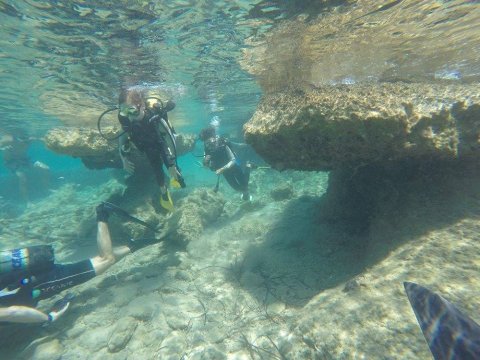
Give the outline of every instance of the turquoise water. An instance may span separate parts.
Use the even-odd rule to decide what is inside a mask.
[[[156,234],[119,216],[112,216],[109,223],[114,246],[127,245],[129,239],[155,238],[152,244],[116,262],[107,272],[71,289],[76,296],[66,314],[46,328],[38,324],[0,325],[0,358],[14,359],[428,359],[430,355],[402,287],[403,281],[416,281],[442,293],[475,319],[479,296],[477,235],[480,230],[480,172],[474,162],[452,166],[441,161],[421,165],[408,158],[399,164],[354,164],[353,168],[323,166],[310,171],[293,171],[299,166],[272,167],[249,146],[237,148],[238,157],[261,166],[250,175],[251,201],[244,202],[223,178],[216,193],[217,174],[202,166],[203,144],[198,140],[192,150],[177,158],[188,188],[171,191],[176,210],[170,215],[158,209],[158,190],[152,173],[139,171],[131,178],[120,168],[88,169],[80,159],[51,151],[43,140],[51,129],[90,129],[95,133],[99,114],[116,104],[121,87],[137,86],[175,101],[177,107],[168,115],[177,132],[197,136],[201,129],[215,122],[221,135],[244,144],[244,126],[257,113],[262,100],[278,94],[306,94],[332,86],[351,94],[356,85],[378,88],[384,83],[457,85],[468,93],[480,80],[480,6],[478,1],[371,1],[367,0],[275,1],[142,1],[138,0],[104,1],[0,1],[0,138],[11,134],[33,137],[27,151],[30,166],[38,160],[50,169],[25,166],[26,194],[19,178],[5,163],[6,150],[0,150],[0,249],[52,244],[58,262],[67,263],[97,256],[95,208],[102,201],[113,202],[140,219],[161,228]],[[37,304],[46,314],[65,292]],[[324,144],[313,143],[310,155],[333,151]],[[433,125],[420,134],[425,138],[443,133]],[[269,110],[287,109],[293,120],[301,112],[276,104]],[[478,127],[474,103],[470,125],[473,135]],[[286,146],[296,159],[295,137]],[[272,132],[282,118],[270,122]]]

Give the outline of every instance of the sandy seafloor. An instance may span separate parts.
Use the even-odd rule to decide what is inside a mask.
[[[478,271],[480,194],[475,183],[466,177],[459,180],[455,188],[436,194],[434,198],[413,196],[401,199],[401,207],[392,209],[387,206],[372,219],[368,234],[358,234],[343,223],[319,221],[321,197],[327,189],[328,173],[277,172],[270,170],[259,170],[252,175],[253,203],[245,204],[223,182],[221,191],[226,201],[224,214],[188,245],[168,244],[168,240],[145,248],[121,260],[104,274],[72,290],[76,297],[67,313],[50,327],[17,325],[0,327],[2,358],[50,359],[430,359],[430,354],[404,292],[402,281],[413,281],[437,291],[475,319],[479,303]],[[3,218],[0,236],[3,247],[53,242],[58,260],[70,260],[93,255],[95,251],[94,206],[120,184],[113,178],[99,186],[63,185],[45,198],[32,204],[17,219]],[[287,200],[273,201],[270,190],[290,184],[294,191]],[[40,303],[38,308],[47,310],[57,297]]]

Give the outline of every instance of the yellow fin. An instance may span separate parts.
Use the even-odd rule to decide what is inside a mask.
[[[160,204],[163,208],[169,212],[173,212],[174,210],[174,205],[169,192],[168,193],[168,189],[165,195],[161,195],[160,196]],[[164,196],[167,198],[168,199],[164,199]]]
[[[177,179],[173,178],[170,179],[170,184],[173,188],[177,188],[177,189],[181,188],[181,185]]]

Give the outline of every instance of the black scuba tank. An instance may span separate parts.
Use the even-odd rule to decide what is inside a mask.
[[[23,271],[33,272],[47,270],[54,266],[54,251],[52,245],[37,245],[19,249],[7,250],[0,251],[0,275],[8,274],[12,272]]]

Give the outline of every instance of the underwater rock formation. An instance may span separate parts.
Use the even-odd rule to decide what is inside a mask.
[[[300,15],[292,16],[269,29],[264,36],[258,35],[247,38],[240,64],[244,70],[253,75],[264,93],[270,94],[292,86],[303,89],[311,84],[351,84],[375,80],[382,81],[431,82],[439,79],[460,80],[467,82],[479,82],[477,40],[479,16],[473,3],[456,0],[446,3],[435,1],[410,2],[406,1],[330,0],[326,1],[285,1],[281,5],[291,9],[302,9]],[[259,9],[272,10],[266,4],[276,3],[264,1],[257,5]]]
[[[59,340],[54,338],[52,341],[41,343],[37,346],[36,346],[32,355],[30,358],[37,360],[57,360],[61,358],[64,350]]]
[[[285,182],[280,184],[271,190],[270,193],[271,197],[276,201],[280,201],[289,199],[293,197],[294,195],[294,190],[292,184],[288,183],[289,182]]]
[[[457,159],[471,158],[480,155],[480,97],[477,86],[409,83],[398,82],[381,84],[325,86],[315,88],[308,92],[293,90],[265,96],[250,121],[244,126],[246,139],[263,158],[277,169],[324,170],[346,167],[355,167],[370,163],[382,163],[386,161],[407,159],[424,160]]]
[[[430,359],[429,351],[403,289],[402,282],[415,280],[442,290],[465,310],[479,307],[478,258],[471,255],[479,253],[480,167],[474,162],[455,162],[451,164],[414,164],[407,162],[389,166],[370,166],[330,173],[327,193],[327,174],[260,169],[252,174],[258,185],[257,197],[270,198],[270,189],[285,183],[295,184],[295,196],[288,201],[272,202],[239,216],[222,213],[220,220],[203,233],[193,234],[217,219],[223,201],[220,195],[205,189],[175,202],[180,216],[166,219],[173,228],[179,219],[182,230],[161,242],[139,250],[121,260],[105,273],[71,290],[77,295],[64,317],[49,327],[5,327],[6,336],[0,337],[3,359],[16,358],[21,349],[28,348],[23,359],[46,353],[46,358],[76,359],[79,355],[94,359],[149,359],[153,353],[162,359],[179,359],[185,353],[192,358],[261,358],[261,354],[274,354],[263,358],[294,359],[385,359],[386,354],[399,354],[400,359]],[[53,213],[44,223],[50,225],[60,223],[69,229],[81,216],[66,221],[68,215],[82,207],[90,209],[90,215],[84,214],[94,229],[93,207],[106,193],[95,188],[94,193],[69,191],[61,197],[66,204],[62,207],[55,198],[32,206]],[[129,196],[121,205],[135,216],[150,223],[154,220],[150,204]],[[29,218],[33,231],[38,221],[31,214],[9,225],[29,229],[24,225]],[[113,215],[110,220],[113,242],[120,245],[123,237],[114,233],[119,220]],[[50,309],[58,297],[40,302],[40,309]],[[172,243],[183,235],[187,246]],[[60,257],[68,249],[54,248]],[[94,233],[85,240],[94,246]],[[195,214],[202,208],[207,214]]]
[[[117,167],[121,167],[121,161],[118,152],[118,142],[114,141],[109,142],[105,139],[94,129],[82,128],[70,128],[66,129],[60,128],[54,128],[47,133],[44,139],[46,146],[51,150],[57,153],[79,158],[81,158],[85,165],[90,168]],[[103,130],[105,136],[110,137],[115,136],[114,128]]]
[[[185,198],[180,200],[177,205],[177,209],[167,221],[166,230],[168,237],[182,243],[187,243],[197,238],[208,224],[212,223],[219,218],[223,211],[225,201],[220,194],[208,189],[202,188],[195,190]]]
[[[118,141],[108,141],[101,136],[96,129],[82,128],[56,128],[49,131],[46,135],[44,140],[47,147],[51,150],[58,153],[74,157],[81,158],[82,162],[89,168],[93,169],[110,168],[108,167],[119,168],[122,166],[118,150]],[[195,135],[189,134],[178,134],[176,138],[177,148],[178,155],[182,155],[192,150],[195,142]],[[114,127],[101,130],[107,138],[113,138],[116,134]]]
[[[127,344],[131,338],[137,326],[137,324],[134,318],[129,316],[126,316],[117,321],[115,328],[109,340],[108,344],[108,348],[109,352],[114,353],[118,352],[123,349],[124,349]]]

